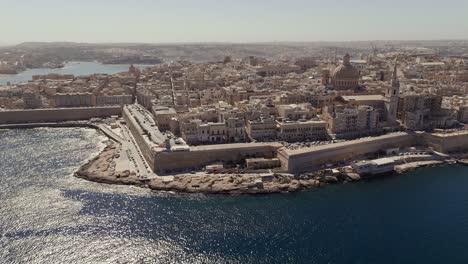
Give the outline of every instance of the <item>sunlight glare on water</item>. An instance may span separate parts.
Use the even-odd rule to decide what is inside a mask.
[[[73,172],[104,148],[106,138],[93,129],[71,128],[60,129],[41,128],[20,130],[0,130],[0,263],[404,263],[444,263],[447,259],[451,263],[468,263],[468,195],[468,168],[460,166],[449,166],[419,170],[402,175],[367,182],[330,186],[301,193],[258,196],[221,196],[156,193],[139,187],[98,184],[73,177]]]

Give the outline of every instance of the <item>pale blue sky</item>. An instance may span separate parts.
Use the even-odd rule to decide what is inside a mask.
[[[468,0],[319,0],[161,0],[0,0],[0,44],[9,44],[27,41],[125,42],[146,42],[150,43],[173,42],[252,42],[275,41],[313,41],[435,39],[468,39]]]

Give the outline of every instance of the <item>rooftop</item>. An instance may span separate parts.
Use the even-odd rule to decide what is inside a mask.
[[[263,146],[265,147],[269,146],[275,148],[280,148],[284,146],[280,143],[274,142],[270,142],[272,143],[243,143],[225,144],[211,145],[207,145],[197,146],[191,147],[191,151],[201,151],[212,150],[233,149],[250,148],[254,148]]]
[[[398,133],[394,133],[376,137],[368,137],[349,141],[317,146],[297,149],[295,150],[285,150],[289,157],[290,156],[306,154],[313,151],[330,150],[336,148],[343,148],[351,146],[358,143],[373,142],[373,141],[389,139],[396,138],[404,136],[408,136],[409,134],[405,132],[396,132]]]
[[[395,162],[395,159],[394,158],[390,158],[386,157],[388,158],[381,158],[372,160],[372,164],[373,162],[374,164],[379,166],[382,165],[391,164]]]
[[[379,101],[384,100],[384,96],[380,95],[356,95],[352,96],[342,96],[343,100],[348,101],[354,100],[355,101]]]

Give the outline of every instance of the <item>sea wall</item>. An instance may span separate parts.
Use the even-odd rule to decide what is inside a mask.
[[[156,153],[154,163],[154,167],[156,172],[178,170],[190,168],[196,168],[211,164],[215,162],[229,162],[238,163],[247,158],[275,158],[277,151],[282,145],[278,143],[240,143],[238,144],[232,144],[212,145],[191,147],[190,151],[172,152],[165,151]]]
[[[156,171],[155,164],[155,160],[154,153],[151,149],[151,147],[148,143],[149,140],[144,132],[133,116],[129,113],[127,108],[123,108],[122,116],[125,121],[137,144],[144,158],[147,162],[153,171]]]
[[[275,158],[277,151],[282,145],[278,143],[249,143],[227,144],[199,146],[191,146],[188,151],[171,151],[166,149],[165,146],[156,145],[152,143],[148,136],[134,117],[127,108],[123,108],[123,117],[126,122],[128,127],[140,149],[144,157],[154,172],[165,172],[195,168],[199,168],[216,162],[235,163],[243,162],[246,158]]]
[[[415,133],[405,133],[401,132],[377,137],[366,138],[344,142],[315,147],[306,148],[297,150],[288,150],[285,148],[278,150],[278,157],[281,162],[282,168],[287,171],[292,172],[315,168],[328,163],[334,163],[349,159],[355,158],[359,156],[378,152],[388,148],[392,148],[399,147],[399,148],[411,146],[418,142],[420,135]]]
[[[468,131],[460,131],[460,132],[441,134],[443,133],[425,133],[422,135],[423,141],[426,146],[431,147],[435,150],[440,152],[447,153],[457,151],[464,151],[468,150]]]
[[[0,129],[27,129],[45,127],[58,128],[79,127],[91,128],[95,129],[100,130],[99,126],[93,124],[87,123],[81,123],[63,122],[60,122],[56,123],[33,123],[11,124],[4,124],[0,125]],[[106,132],[106,136],[108,136]]]
[[[109,106],[107,107],[72,108],[55,108],[43,109],[21,110],[16,110],[0,111],[0,124],[7,124],[30,123],[54,122],[81,120],[86,120],[92,118],[100,118],[109,117],[113,115],[122,115],[122,107],[118,106]]]

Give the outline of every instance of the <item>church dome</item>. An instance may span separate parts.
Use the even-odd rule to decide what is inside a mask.
[[[350,80],[359,79],[359,72],[357,69],[350,65],[349,66],[343,65],[341,65],[334,69],[334,70],[331,77],[337,79],[346,80]]]
[[[359,70],[352,66],[350,62],[350,58],[349,54],[345,54],[343,61],[343,64],[340,65],[333,70],[331,76],[331,82],[335,89],[343,90],[348,89],[353,89],[359,87],[359,82],[360,74]]]
[[[333,70],[331,77],[336,79],[345,80],[354,80],[359,79],[359,72],[355,67],[350,64],[349,56],[347,53],[345,57],[344,56],[343,64],[340,65]]]

